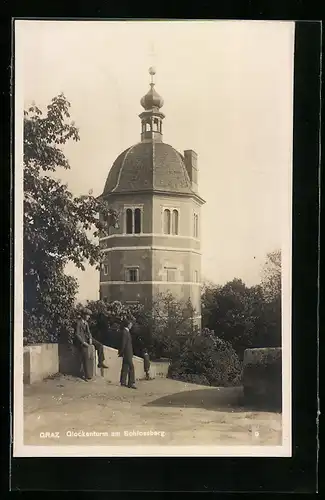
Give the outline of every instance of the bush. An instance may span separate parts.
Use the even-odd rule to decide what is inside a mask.
[[[183,373],[182,376],[181,380],[184,382],[201,385],[204,385],[209,386],[210,384],[208,379],[206,376],[197,374],[191,374]],[[172,377],[170,378],[174,378],[176,377]]]
[[[206,329],[201,332],[194,333],[186,340],[183,346],[178,359],[172,360],[167,377],[189,382],[199,383],[203,385],[222,386],[236,385],[240,382],[241,372],[241,364],[235,351],[229,343],[216,337],[212,331]]]

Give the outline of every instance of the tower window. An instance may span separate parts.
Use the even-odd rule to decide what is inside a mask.
[[[146,130],[148,133],[151,129],[150,123],[146,123]]]
[[[139,233],[141,232],[141,210],[138,208],[136,208],[134,212],[134,232],[138,234]]]
[[[164,212],[164,233],[166,234],[170,234],[171,230],[170,226],[171,220],[171,214],[169,209],[165,209]]]
[[[137,208],[131,207],[133,208],[127,208],[125,214],[125,230],[126,234],[137,234],[141,233],[142,229],[142,212],[141,208]]]
[[[175,208],[172,213],[172,234],[177,235],[178,235],[178,212]]]
[[[199,274],[197,270],[195,270],[194,275],[194,280],[196,283],[199,282]]]
[[[104,264],[103,269],[103,273],[104,275],[108,275],[109,271],[108,266],[107,264]]]
[[[176,276],[177,268],[169,267],[165,267],[166,275],[166,281],[169,282],[175,282],[176,280]]]
[[[194,221],[193,234],[195,238],[198,238],[199,232],[198,221],[199,223],[198,214],[194,213]]]
[[[132,209],[127,209],[126,212],[126,233],[128,234],[132,234],[133,232],[133,213]]]
[[[138,282],[139,280],[139,268],[135,267],[131,267],[126,269],[126,274],[125,278],[127,282]]]
[[[163,230],[164,234],[168,234],[177,235],[179,234],[179,213],[177,209],[170,209],[166,208],[163,212]]]

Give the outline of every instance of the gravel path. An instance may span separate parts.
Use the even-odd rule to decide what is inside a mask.
[[[166,379],[157,379],[149,381],[139,381],[137,391],[110,384],[100,377],[88,383],[76,378],[61,376],[24,387],[24,445],[105,445],[210,445],[281,445],[281,414],[255,411],[243,408],[241,404],[242,396],[242,388],[212,388]],[[50,433],[45,438],[44,433]]]

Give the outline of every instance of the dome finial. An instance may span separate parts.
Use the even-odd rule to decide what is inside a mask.
[[[156,70],[155,68],[151,66],[149,69],[149,73],[151,76],[151,85],[154,85],[154,75],[156,74]]]

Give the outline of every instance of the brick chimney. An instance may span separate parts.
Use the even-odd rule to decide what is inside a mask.
[[[185,150],[184,153],[185,166],[192,184],[192,189],[195,191],[199,190],[198,189],[198,179],[197,158],[197,154],[195,151],[191,150]]]

